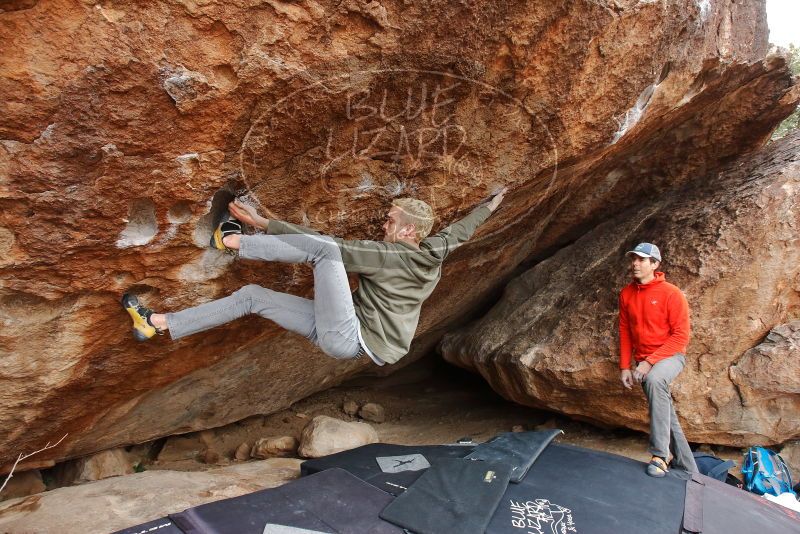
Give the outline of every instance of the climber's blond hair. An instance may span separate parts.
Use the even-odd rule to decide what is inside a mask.
[[[393,200],[392,205],[402,210],[405,224],[414,224],[416,231],[416,237],[418,241],[425,239],[430,233],[432,229],[434,220],[434,212],[430,205],[420,200],[412,198],[401,198]]]

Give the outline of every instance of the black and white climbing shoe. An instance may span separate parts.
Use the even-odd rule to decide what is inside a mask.
[[[236,254],[236,251],[225,246],[223,240],[226,236],[231,235],[242,234],[242,223],[238,220],[232,217],[226,217],[217,227],[211,237],[210,242],[210,246],[215,249],[221,250],[232,254]]]

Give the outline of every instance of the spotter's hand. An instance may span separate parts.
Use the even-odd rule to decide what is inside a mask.
[[[633,373],[633,377],[636,382],[640,383],[644,381],[647,375],[652,368],[652,364],[646,361],[641,361],[637,366]]]
[[[624,387],[631,390],[633,383],[633,378],[632,373],[630,369],[625,369],[621,371],[621,381]]]

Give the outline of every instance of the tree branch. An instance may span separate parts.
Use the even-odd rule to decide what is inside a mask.
[[[20,454],[17,459],[14,463],[10,471],[5,480],[0,488],[1,493],[5,487],[10,480],[13,476],[14,471],[19,462],[28,458],[45,450],[53,448],[57,446],[66,438],[68,434],[65,434],[59,441],[52,445],[49,442],[42,448],[26,455]]]

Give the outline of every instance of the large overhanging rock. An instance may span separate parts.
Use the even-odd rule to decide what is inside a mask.
[[[479,371],[497,392],[520,403],[552,409],[606,425],[623,425],[645,431],[649,420],[642,391],[626,392],[618,380],[617,299],[619,290],[629,281],[624,253],[642,240],[660,244],[667,278],[683,290],[690,304],[693,331],[685,370],[673,388],[678,413],[689,440],[740,446],[780,442],[800,436],[800,369],[797,355],[800,303],[800,131],[711,176],[699,176],[697,181],[679,190],[653,195],[636,207],[604,223],[510,282],[501,300],[475,324],[443,338],[441,349],[446,360]]]
[[[798,100],[782,58],[767,59],[764,2],[627,1],[505,2],[440,0],[427,2],[323,1],[105,3],[25,0],[0,6],[0,117],[0,400],[0,464],[69,435],[59,446],[34,457],[42,464],[124,444],[221,425],[257,413],[268,413],[370,368],[368,363],[337,362],[320,354],[307,342],[255,317],[174,344],[162,339],[136,346],[117,300],[129,288],[162,311],[204,302],[252,282],[310,297],[312,281],[307,267],[236,262],[204,248],[213,218],[233,190],[241,189],[280,217],[348,237],[380,238],[381,218],[392,196],[418,195],[436,206],[440,227],[468,210],[501,184],[515,190],[474,241],[449,258],[442,283],[425,307],[410,362],[431,347],[445,330],[487,300],[523,259],[540,257],[655,190],[666,191],[761,143]]]

